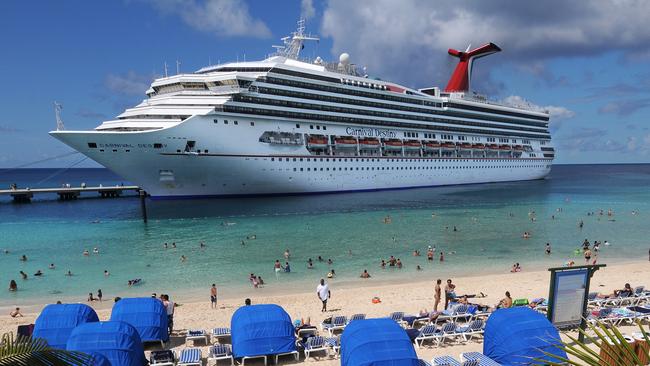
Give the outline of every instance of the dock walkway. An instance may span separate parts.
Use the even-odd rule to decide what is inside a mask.
[[[46,188],[20,188],[0,190],[0,196],[11,196],[14,202],[20,203],[23,202],[30,202],[34,195],[41,194],[50,194],[54,193],[58,195],[59,199],[64,200],[70,200],[77,199],[82,193],[91,192],[97,193],[103,198],[113,198],[121,196],[124,191],[131,191],[137,194],[142,190],[137,186],[127,186],[117,185],[114,186],[72,187]]]

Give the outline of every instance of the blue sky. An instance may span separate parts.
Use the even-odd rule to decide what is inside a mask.
[[[332,0],[326,2],[298,1],[173,0],[85,1],[7,1],[0,2],[0,43],[3,50],[0,60],[0,167],[12,167],[64,154],[71,150],[46,134],[55,127],[53,101],[63,103],[63,117],[67,129],[90,129],[140,101],[152,78],[162,75],[164,61],[175,74],[177,59],[182,72],[190,72],[211,63],[264,58],[281,37],[293,30],[300,15],[308,18],[308,30],[321,35],[321,43],[307,45],[304,55],[334,58],[343,51],[350,53],[353,62],[368,67],[369,74],[415,87],[444,86],[455,63],[445,54],[448,47],[460,48],[492,41],[500,45],[504,51],[476,62],[472,87],[496,100],[526,101],[552,111],[552,132],[558,152],[558,163],[650,162],[650,127],[646,116],[650,108],[650,29],[645,18],[650,12],[650,2],[630,0],[570,4],[557,0],[540,4],[503,0],[484,2],[461,1],[389,0],[366,1]],[[68,166],[79,158],[52,159],[36,167]],[[90,161],[79,166],[95,166]]]

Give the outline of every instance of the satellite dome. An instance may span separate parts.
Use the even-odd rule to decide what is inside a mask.
[[[350,61],[350,55],[347,53],[342,53],[339,58],[339,62],[343,65],[348,65]]]

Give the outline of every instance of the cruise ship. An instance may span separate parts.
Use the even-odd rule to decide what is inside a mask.
[[[305,32],[304,21],[299,21],[297,30],[283,39],[284,45],[278,46],[275,54],[261,61],[239,62],[208,66],[192,73],[183,73],[154,80],[142,102],[90,131],[60,130],[49,132],[53,136],[129,181],[140,186],[154,198],[213,197],[304,194],[401,189],[449,185],[543,179],[550,171],[554,157],[549,128],[549,113],[535,108],[494,102],[471,91],[470,84],[473,61],[499,51],[499,47],[492,43],[467,51],[448,50],[450,55],[460,60],[445,89],[431,87],[416,89],[368,76],[364,68],[358,68],[347,53],[340,54],[338,62],[327,62],[318,57],[310,61],[299,57],[305,42],[319,39]]]

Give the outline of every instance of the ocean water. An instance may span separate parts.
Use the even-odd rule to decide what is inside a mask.
[[[206,296],[210,285],[215,282],[226,296],[253,296],[257,293],[312,291],[316,282],[332,268],[337,272],[332,286],[353,286],[368,283],[444,278],[466,274],[507,272],[514,262],[519,262],[525,270],[564,265],[569,259],[583,264],[582,257],[574,252],[584,239],[609,241],[611,246],[601,246],[600,264],[647,259],[650,246],[650,165],[556,165],[548,179],[536,181],[331,195],[238,199],[180,200],[147,201],[149,223],[142,223],[139,199],[135,197],[114,199],[83,199],[63,203],[52,197],[41,198],[30,204],[13,204],[5,199],[0,202],[0,250],[9,250],[8,254],[0,253],[0,284],[6,287],[11,279],[18,281],[18,292],[0,291],[0,307],[57,301],[84,301],[87,294],[101,288],[105,297],[146,295],[152,292],[173,294],[176,298]],[[122,183],[122,179],[103,169],[81,169],[62,172],[45,169],[0,171],[0,187],[16,182],[21,186],[59,186],[63,183],[112,184]],[[292,273],[273,273],[273,263],[277,258],[284,264],[284,249],[290,249]],[[379,262],[391,255],[401,259],[405,267],[380,269]],[[266,283],[265,289],[253,289],[248,280],[250,272],[262,276]],[[436,246],[435,261],[426,261],[427,245]],[[366,268],[374,278],[366,281],[357,277]],[[142,278],[139,286],[127,287],[127,280]],[[544,255],[544,245],[551,242],[553,254]],[[307,269],[307,258],[313,258],[315,269]],[[334,261],[332,265],[317,260],[318,256]],[[30,275],[27,280],[20,279],[20,269]],[[445,251],[445,262],[438,260],[440,250]],[[422,252],[421,258],[411,255],[416,248]],[[523,232],[533,233],[530,239],[522,239]],[[45,273],[40,278],[32,275],[39,269]],[[18,260],[23,253],[29,258],[25,263]],[[85,249],[91,251],[90,256],[81,255]],[[74,274],[70,277],[63,275],[69,270]],[[57,269],[47,269],[53,262]],[[96,246],[100,254],[91,253]]]

